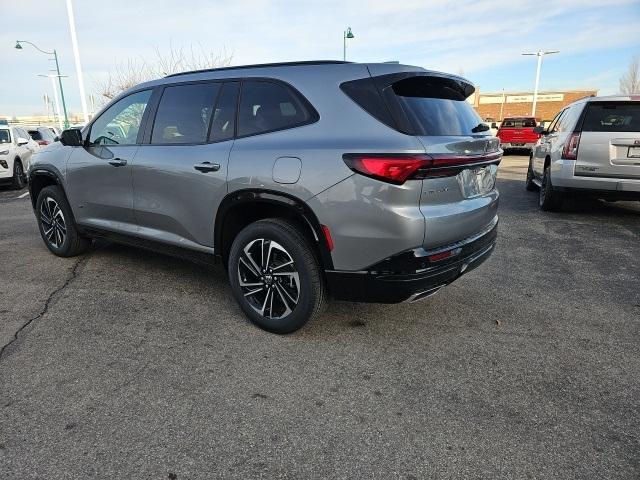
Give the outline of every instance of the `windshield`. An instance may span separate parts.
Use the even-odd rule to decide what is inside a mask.
[[[2,144],[11,143],[11,139],[9,130],[7,129],[0,129],[0,144]]]

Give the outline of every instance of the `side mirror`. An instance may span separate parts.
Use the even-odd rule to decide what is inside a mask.
[[[18,136],[17,141],[18,146],[22,146],[28,144],[29,142],[28,140],[23,137],[19,137]]]
[[[63,131],[60,137],[60,141],[63,145],[76,147],[77,146],[83,146],[84,143],[80,129],[71,128],[73,129],[68,129]]]
[[[545,132],[545,130],[543,126],[537,126],[532,130],[537,134],[544,134]]]

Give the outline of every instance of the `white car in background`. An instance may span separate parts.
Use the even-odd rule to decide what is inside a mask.
[[[0,125],[0,184],[11,184],[15,189],[23,189],[27,181],[26,174],[33,154],[40,148],[37,142],[32,139],[26,129],[18,126]]]

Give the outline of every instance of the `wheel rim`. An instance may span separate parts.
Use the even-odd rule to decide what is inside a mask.
[[[44,235],[49,244],[59,249],[64,243],[67,234],[66,229],[66,225],[64,215],[57,202],[52,197],[46,197],[40,207],[40,219],[42,224]]]
[[[243,249],[239,258],[237,267],[239,284],[245,299],[252,309],[264,317],[272,319],[281,319],[290,315],[298,303],[300,295],[300,279],[293,260],[291,256],[284,247],[275,241],[263,238],[250,241]]]

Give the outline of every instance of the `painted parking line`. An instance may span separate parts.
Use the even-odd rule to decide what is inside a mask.
[[[20,199],[25,197],[29,195],[29,192],[28,191],[24,193],[17,197],[18,198]]]

